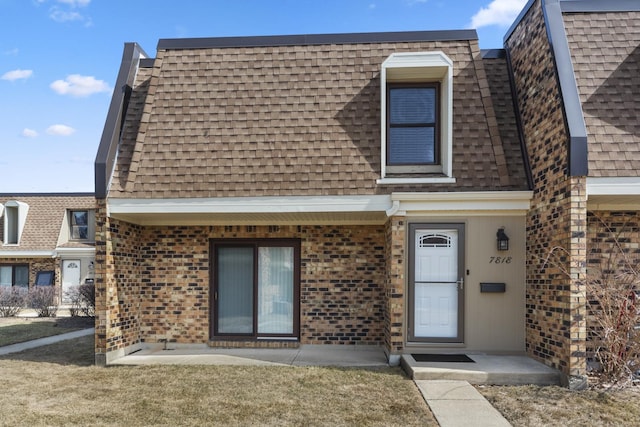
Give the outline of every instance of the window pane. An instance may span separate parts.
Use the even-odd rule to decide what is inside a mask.
[[[253,333],[253,248],[249,247],[239,248],[218,248],[218,333]]]
[[[39,286],[48,286],[53,285],[54,272],[52,271],[41,271],[37,273],[36,280],[36,285]]]
[[[294,264],[294,253],[292,247],[260,247],[258,254],[258,333],[271,334],[293,334]]]
[[[398,124],[431,124],[435,122],[436,99],[436,92],[435,88],[395,88],[390,90],[390,121],[391,125]]]
[[[87,239],[88,237],[88,226],[77,226],[73,225],[72,228],[71,238],[74,239]]]
[[[79,225],[86,226],[88,223],[88,215],[87,211],[75,211],[73,212],[72,213],[72,220],[74,225]]]
[[[0,266],[0,286],[11,286],[12,284],[12,267],[10,266]]]
[[[27,287],[29,283],[29,271],[28,266],[18,266],[13,268],[15,268],[15,281],[14,285],[17,286]]]
[[[432,127],[411,127],[407,128],[391,128],[389,134],[389,164],[416,164],[435,163],[435,129]]]

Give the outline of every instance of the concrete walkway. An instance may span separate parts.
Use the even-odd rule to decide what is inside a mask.
[[[472,385],[465,381],[431,380],[414,380],[436,419],[441,427],[460,427],[465,426],[488,427],[512,426]]]
[[[61,341],[73,339],[94,334],[95,332],[94,328],[90,328],[52,336],[6,346],[0,347],[0,355],[15,353],[34,348],[53,344]]]

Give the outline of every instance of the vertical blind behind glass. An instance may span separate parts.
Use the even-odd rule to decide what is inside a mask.
[[[392,88],[389,92],[389,115],[390,119],[389,140],[389,164],[422,164],[435,163],[435,131],[436,109],[436,89],[432,87],[415,87],[411,88]]]

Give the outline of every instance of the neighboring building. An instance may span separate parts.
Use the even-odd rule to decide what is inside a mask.
[[[13,287],[56,286],[61,303],[67,303],[66,292],[72,287],[93,279],[95,244],[94,240],[95,208],[95,196],[91,193],[60,193],[38,194],[0,194],[0,287]]]
[[[409,351],[526,353],[574,378],[586,375],[586,296],[583,285],[589,244],[600,240],[598,222],[588,220],[589,211],[607,219],[629,214],[636,223],[629,247],[638,247],[638,164],[640,160],[638,125],[638,3],[613,1],[530,1],[505,38],[505,50],[480,51],[474,30],[159,40],[156,58],[149,58],[137,44],[126,44],[116,86],[96,161],[96,310],[96,363],[104,364],[147,345],[164,342],[244,347],[275,347],[319,344],[383,346],[392,364]],[[566,251],[560,265],[544,266],[542,262],[556,246]],[[622,23],[626,30],[610,34],[610,29]]]

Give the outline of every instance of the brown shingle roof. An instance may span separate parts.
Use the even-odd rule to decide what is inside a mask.
[[[394,191],[470,191],[527,188],[517,176],[513,185],[503,186],[500,181],[500,167],[495,150],[500,139],[491,138],[482,92],[487,80],[478,76],[473,54],[477,52],[477,40],[358,44],[331,44],[287,46],[255,46],[227,48],[160,49],[152,69],[139,72],[126,122],[109,196],[139,198],[218,197],[297,195],[353,195],[387,193]],[[454,61],[454,173],[456,184],[397,186],[376,186],[376,179],[380,178],[380,65],[392,52],[441,50]]]
[[[589,165],[589,175],[606,177],[627,176],[638,176],[640,169],[640,87],[640,12],[608,12],[606,13],[567,13],[563,15],[566,30],[588,135]]]
[[[64,216],[65,211],[69,209],[95,209],[95,198],[91,195],[63,194],[38,195],[20,194],[12,194],[8,195],[0,194],[0,205],[10,201],[17,201],[26,203],[29,207],[24,229],[18,246],[13,245],[9,246],[3,246],[4,216],[0,220],[0,251],[25,251],[44,250],[48,251],[56,248]]]

